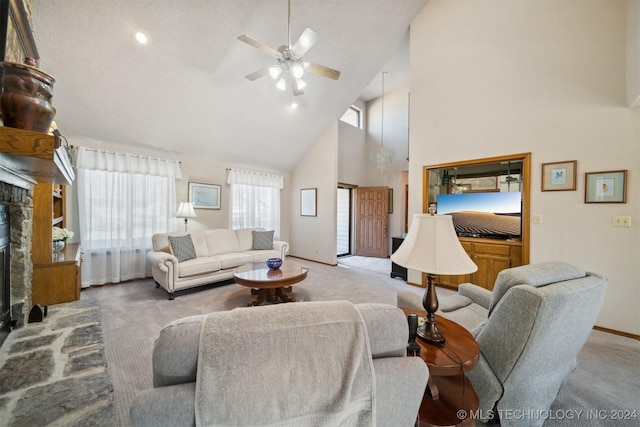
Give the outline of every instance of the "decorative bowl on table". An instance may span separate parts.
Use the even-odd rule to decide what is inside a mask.
[[[266,260],[266,264],[268,268],[272,270],[276,270],[280,268],[282,264],[282,259],[280,258],[270,258]]]

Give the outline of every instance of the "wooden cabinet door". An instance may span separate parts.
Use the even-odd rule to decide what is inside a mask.
[[[499,257],[483,254],[475,254],[474,261],[478,267],[477,272],[473,274],[472,283],[492,291],[496,279],[499,272],[510,267],[510,259],[507,257]]]

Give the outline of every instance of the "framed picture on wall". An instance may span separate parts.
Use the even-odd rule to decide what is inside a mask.
[[[199,209],[220,209],[220,201],[221,187],[220,185],[189,182],[189,202],[193,203],[194,208]]]
[[[35,42],[23,0],[0,0],[0,50],[1,60],[20,63],[24,63],[26,58],[39,59],[39,54]]]
[[[307,189],[301,189],[301,216],[317,216],[317,188],[309,188]]]
[[[627,170],[617,170],[619,171],[585,172],[585,203],[626,203],[626,192]]]
[[[569,161],[549,163],[542,164],[542,191],[567,191],[576,190],[576,179],[577,161]]]

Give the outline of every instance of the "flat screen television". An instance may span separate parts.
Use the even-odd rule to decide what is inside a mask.
[[[457,235],[463,237],[471,237],[505,239],[521,239],[521,225],[522,197],[521,192],[488,192],[480,193],[442,194],[437,196],[437,213],[453,216],[453,222]]]

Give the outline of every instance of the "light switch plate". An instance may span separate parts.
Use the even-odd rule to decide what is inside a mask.
[[[631,227],[631,216],[613,216],[612,219],[612,225],[615,227]]]

